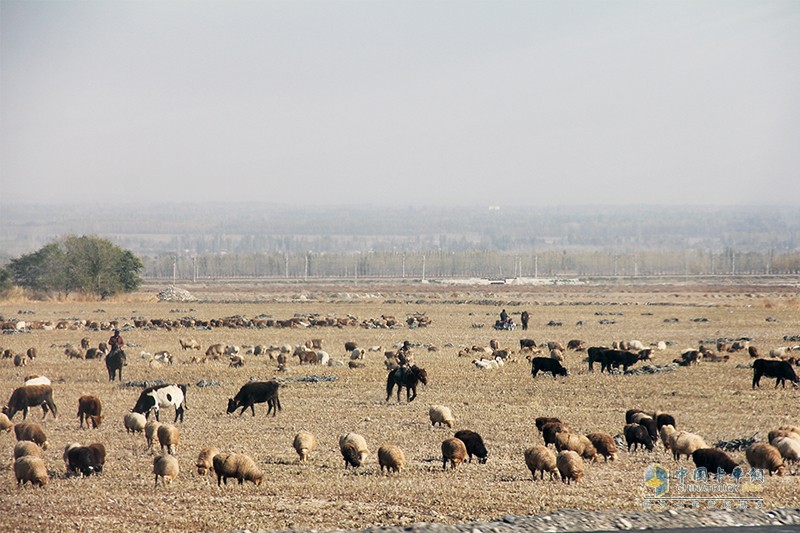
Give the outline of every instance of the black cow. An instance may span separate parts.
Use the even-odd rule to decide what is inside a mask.
[[[268,402],[268,407],[267,416],[271,411],[275,417],[278,410],[282,409],[278,394],[280,386],[279,382],[273,381],[260,382],[256,381],[247,383],[241,387],[235,397],[228,400],[227,413],[232,413],[241,406],[240,417],[249,406],[254,417],[255,415],[254,404]]]
[[[631,352],[620,350],[609,349],[604,351],[600,354],[601,370],[601,374],[604,370],[610,373],[611,367],[616,368],[623,367],[623,372],[640,360],[639,354]]]
[[[772,377],[776,378],[776,383],[775,388],[781,385],[785,388],[786,379],[796,385],[799,383],[797,375],[789,362],[780,360],[756,359],[753,364],[754,375],[752,385],[753,389],[760,385],[761,376]]]
[[[559,376],[567,376],[569,371],[560,364],[560,362],[554,359],[542,357],[536,357],[531,360],[532,368],[531,372],[533,377],[536,377],[539,371],[552,373],[553,377]]]
[[[602,353],[609,349],[606,347],[591,347],[587,349],[588,359],[588,365],[589,371],[593,371],[593,366],[596,361],[602,364]]]

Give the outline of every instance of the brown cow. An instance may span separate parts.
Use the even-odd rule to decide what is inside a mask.
[[[82,395],[78,401],[78,411],[77,415],[80,420],[80,427],[83,428],[84,420],[86,420],[87,429],[89,425],[90,420],[93,428],[97,428],[100,424],[103,418],[101,414],[102,406],[100,399],[96,396],[92,395]]]

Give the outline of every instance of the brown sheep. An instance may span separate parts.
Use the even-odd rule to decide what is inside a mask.
[[[460,439],[454,438],[450,438],[443,441],[441,445],[443,469],[446,469],[448,460],[451,465],[451,469],[455,469],[456,467],[467,459],[467,452],[465,444]]]
[[[15,434],[17,441],[31,441],[40,446],[44,450],[46,450],[48,446],[48,440],[41,425],[37,423],[27,422],[22,422],[14,426]]]
[[[576,452],[569,450],[560,451],[557,457],[557,467],[562,479],[562,482],[570,484],[573,479],[577,484],[584,475],[584,467],[583,462],[580,457]]]
[[[180,440],[180,433],[177,427],[171,424],[161,424],[157,430],[157,435],[162,452],[163,454],[163,450],[166,446],[168,454],[174,455]]]
[[[781,477],[785,472],[784,460],[778,448],[769,444],[763,443],[756,443],[746,449],[746,457],[747,461],[753,468],[767,470],[770,476],[774,473]]]
[[[538,445],[527,449],[524,453],[526,465],[531,472],[535,482],[536,478],[536,472],[540,471],[541,480],[543,480],[545,471],[549,473],[551,482],[555,476],[559,476],[556,461],[556,457],[550,449],[545,446]]]
[[[617,450],[615,442],[612,436],[606,433],[595,432],[585,435],[596,449],[597,453],[603,456],[606,462],[610,460],[615,461],[617,458]]]
[[[316,447],[317,445],[316,437],[310,432],[301,429],[296,435],[293,442],[293,446],[299,457],[299,461],[303,462],[307,461],[310,454]]]
[[[405,466],[405,457],[402,449],[394,445],[383,445],[378,450],[378,459],[381,469],[381,473],[383,473],[385,467],[388,473],[389,472],[399,473]]]

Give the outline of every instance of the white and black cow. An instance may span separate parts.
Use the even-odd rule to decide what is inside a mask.
[[[150,412],[154,410],[156,420],[159,420],[159,408],[165,406],[173,406],[175,409],[175,423],[180,416],[180,421],[183,422],[184,412],[186,405],[186,384],[169,384],[149,387],[142,391],[132,411],[148,417]]]

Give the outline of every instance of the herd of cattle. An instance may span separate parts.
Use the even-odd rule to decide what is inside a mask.
[[[0,429],[14,430],[18,443],[14,451],[14,470],[18,483],[46,484],[48,474],[38,449],[45,449],[49,444],[42,425],[26,421],[29,409],[42,407],[42,418],[58,413],[51,382],[43,376],[28,376],[22,386],[14,389],[0,419]],[[544,417],[535,420],[545,444],[525,450],[525,461],[535,480],[537,471],[559,477],[565,482],[579,481],[585,474],[584,461],[596,462],[599,453],[608,461],[617,458],[615,437],[604,433],[577,434],[561,420]],[[125,426],[128,431],[144,431],[150,441],[156,436],[167,452],[156,455],[152,469],[156,479],[173,480],[179,468],[172,455],[181,435],[175,425],[159,423],[159,410],[167,406],[175,410],[174,424],[184,421],[187,389],[183,384],[165,384],[145,388],[130,411],[133,416],[126,416]],[[521,339],[519,353],[527,356],[534,379],[541,372],[557,377],[570,375],[563,363],[565,351],[586,352],[587,371],[593,371],[595,362],[600,365],[600,373],[625,372],[638,362],[651,360],[654,349],[637,341],[613,343],[608,347],[587,347],[583,341],[538,344],[530,339]],[[665,449],[692,457],[697,466],[730,474],[737,463],[720,450],[712,449],[686,432],[678,430],[674,416],[633,410],[625,414],[626,424],[622,431],[629,452],[641,447],[651,451],[660,437]],[[759,386],[761,377],[776,378],[776,388],[788,381],[796,387],[800,382],[795,371],[794,347],[786,347],[762,359],[754,347],[747,345],[727,346],[718,344],[715,351],[704,346],[683,352],[675,362],[685,367],[706,361],[723,362],[729,360],[718,353],[746,352],[753,360],[753,389]],[[751,466],[783,474],[786,462],[800,461],[800,428],[782,425],[771,433],[770,442],[748,451],[747,459]],[[260,483],[261,473],[250,457],[204,450],[198,456],[198,472],[217,472],[218,484],[230,477]],[[276,416],[281,407],[278,381],[247,382],[227,404],[227,413],[250,411],[255,416],[255,404],[267,404],[267,415]],[[399,352],[384,351],[387,375],[387,402],[395,385],[400,400],[400,388],[407,388],[409,402],[416,398],[416,383],[427,383],[427,372],[414,365],[409,353],[398,366]],[[488,454],[481,435],[464,429],[441,443],[443,467],[453,468],[474,455],[485,463]],[[321,340],[315,339],[299,346],[252,346],[244,349],[245,353],[268,356],[277,360],[279,369],[284,368],[291,356],[297,356],[299,364],[331,364],[321,356]],[[84,446],[71,442],[65,446],[64,457],[67,472],[86,475],[102,472],[106,458],[105,448],[99,442]],[[80,349],[65,347],[65,354],[70,357],[105,359],[110,381],[122,380],[122,368],[128,363],[124,350],[109,351],[103,342],[95,349],[82,340]],[[339,441],[345,466],[359,467],[369,452],[362,435],[346,434]],[[208,327],[301,327],[293,324],[315,324],[309,316],[282,324],[270,319],[208,321]],[[103,419],[100,397],[85,394],[78,399],[80,425],[98,427]],[[494,361],[499,365],[515,356],[515,351],[500,348],[495,340],[487,347],[462,348],[458,355],[479,354],[473,362]],[[405,456],[399,447],[386,445],[377,451],[381,470],[400,471],[405,467]],[[204,353],[208,358],[243,362],[241,347],[213,343]],[[134,327],[204,327],[198,321],[134,321]],[[295,439],[297,453],[303,462],[317,445],[315,437],[298,434]],[[318,318],[328,326],[365,325],[352,317],[345,319]],[[37,358],[33,347],[23,355],[1,349],[4,358],[28,360]],[[181,350],[202,351],[199,343],[189,337],[179,340]],[[354,360],[366,352],[349,342],[344,349]],[[431,423],[448,423],[448,418],[432,408]],[[168,352],[160,361],[172,365],[173,359]],[[381,316],[381,324],[396,323],[391,317]],[[21,411],[23,422],[14,424],[12,419]],[[105,329],[107,324],[98,324],[96,329]],[[552,444],[557,454],[547,447]]]

